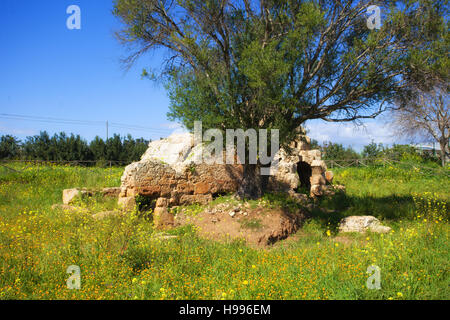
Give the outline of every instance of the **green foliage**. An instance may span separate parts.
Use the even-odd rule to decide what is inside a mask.
[[[364,146],[362,153],[362,157],[365,158],[376,158],[382,155],[384,149],[383,144],[379,143],[379,145],[372,141],[369,145]]]
[[[406,26],[397,30],[400,37],[406,35],[409,40],[404,44],[409,47],[407,56],[404,58],[406,67],[408,72],[407,77],[408,81],[423,89],[429,88],[437,81],[448,82],[450,69],[450,59],[448,54],[450,46],[449,24],[448,15],[448,1],[409,0],[405,1],[406,9],[395,16],[393,20],[395,24]]]
[[[149,142],[142,138],[138,139],[134,139],[129,135],[123,138],[116,134],[105,142],[104,140],[97,136],[89,144],[78,135],[71,134],[69,137],[63,132],[50,137],[45,130],[38,135],[27,137],[23,143],[16,138],[8,135],[1,137],[0,144],[0,159],[17,159],[34,160],[57,161],[96,161],[99,166],[105,166],[109,160],[125,163],[129,163],[134,161],[138,161],[147,148]]]
[[[327,160],[341,160],[346,159],[344,160],[356,159],[360,158],[359,154],[350,147],[345,148],[342,144],[329,142],[324,142],[323,145],[319,147],[322,153],[322,159]]]
[[[353,1],[346,7],[339,1],[267,1],[246,6],[240,1],[221,2],[216,0],[200,1],[178,1],[171,4],[164,1],[115,0],[113,13],[123,25],[117,36],[122,43],[136,47],[135,53],[129,57],[130,64],[147,51],[165,48],[170,52],[170,57],[159,73],[169,93],[170,105],[169,119],[182,122],[190,131],[195,121],[203,121],[203,129],[250,128],[280,129],[281,144],[287,146],[295,137],[297,128],[309,119],[329,119],[347,121],[378,115],[381,100],[391,101],[401,88],[402,77],[412,41],[427,41],[419,37],[412,38],[413,32],[405,32],[404,18],[410,14],[410,8],[400,4],[396,6],[389,1],[379,1],[385,20],[380,30],[369,30],[366,24],[365,1]],[[420,27],[428,32],[436,26],[430,23]],[[430,22],[428,17],[420,21]]]
[[[16,138],[10,135],[5,135],[0,137],[0,159],[15,159],[19,157],[21,152],[20,147],[20,141]]]

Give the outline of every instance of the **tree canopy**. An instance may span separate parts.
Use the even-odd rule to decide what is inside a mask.
[[[182,122],[189,130],[193,128],[194,121],[203,121],[203,129],[251,128],[280,129],[280,145],[287,146],[297,134],[296,129],[310,119],[322,119],[326,121],[354,121],[378,116],[405,87],[406,79],[420,76],[416,69],[406,67],[414,64],[424,70],[423,65],[429,66],[430,73],[442,67],[442,61],[435,61],[428,37],[435,30],[442,27],[442,17],[433,15],[442,1],[399,1],[376,1],[382,12],[382,24],[380,29],[370,29],[367,25],[369,1],[299,0],[115,0],[114,13],[122,23],[122,27],[117,33],[118,38],[133,51],[125,61],[131,65],[137,58],[151,50],[164,49],[167,54],[163,67],[152,75],[161,76],[167,87],[171,103],[168,118]]]

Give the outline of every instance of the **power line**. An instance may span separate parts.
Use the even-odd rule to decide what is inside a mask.
[[[26,116],[22,115],[6,114],[2,113],[1,115],[0,113],[0,118],[14,120],[19,120],[34,121],[41,122],[54,123],[71,124],[92,125],[98,125],[104,122],[96,121],[78,120],[68,119],[54,118],[46,117]]]
[[[104,121],[81,120],[69,119],[58,118],[35,116],[21,115],[13,114],[9,114],[1,113],[0,118],[4,119],[15,120],[20,120],[51,123],[62,124],[83,125],[102,126],[106,125]],[[145,131],[154,134],[167,134],[173,131],[168,129],[148,127],[133,125],[118,123],[110,123],[106,120],[107,126],[107,132],[109,126],[116,128],[132,130]]]

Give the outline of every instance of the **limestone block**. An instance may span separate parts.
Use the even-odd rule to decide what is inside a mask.
[[[326,182],[325,178],[321,175],[312,175],[310,178],[310,184],[313,185],[325,185],[326,183]]]
[[[364,233],[369,230],[372,232],[383,233],[387,233],[392,229],[389,227],[381,225],[381,222],[376,218],[372,216],[350,216],[341,220],[339,227],[339,232],[353,232]]]
[[[167,208],[163,207],[156,207],[154,210],[153,215],[153,219],[155,228],[160,229],[167,229],[173,227],[174,223],[174,218],[173,214],[169,213]]]
[[[160,198],[157,199],[156,203],[156,207],[168,207],[169,203],[169,199],[160,197]]]
[[[73,203],[76,199],[77,198],[81,197],[82,194],[80,189],[76,188],[71,188],[73,189],[64,189],[63,192],[63,203],[67,205]]]
[[[119,206],[126,210],[133,210],[136,204],[135,198],[133,197],[121,197],[123,198],[119,198],[118,202]]]
[[[333,172],[331,171],[326,171],[325,174],[325,178],[327,183],[331,184],[333,180],[334,176]]]

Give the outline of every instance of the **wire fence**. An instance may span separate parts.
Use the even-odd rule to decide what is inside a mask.
[[[79,167],[83,167],[89,169],[102,168],[106,168],[123,167],[131,163],[127,161],[105,160],[101,160],[97,161],[89,160],[56,161],[38,160],[0,160],[0,174],[15,173],[19,173],[23,172],[29,168],[33,167],[38,169],[43,168],[41,169],[53,168],[62,166]]]
[[[124,167],[131,163],[127,161],[107,160],[94,161],[90,160],[55,161],[37,160],[0,160],[0,174],[2,174],[14,172],[19,173],[31,167],[44,168],[63,166],[67,166],[91,168],[103,168]],[[415,163],[405,162],[387,158],[363,158],[359,159],[330,159],[324,160],[329,169],[338,168],[363,167],[384,166],[395,166],[407,169],[419,169],[418,173],[429,174],[443,174],[450,177],[450,171],[442,168],[434,168]]]
[[[388,158],[363,158],[361,159],[332,159],[324,160],[328,168],[332,169],[335,168],[363,167],[383,166],[384,167],[389,166],[393,166],[400,167],[404,169],[419,169],[418,173],[427,174],[443,174],[450,177],[450,172],[441,167],[442,168],[434,168],[416,163],[401,161]]]

